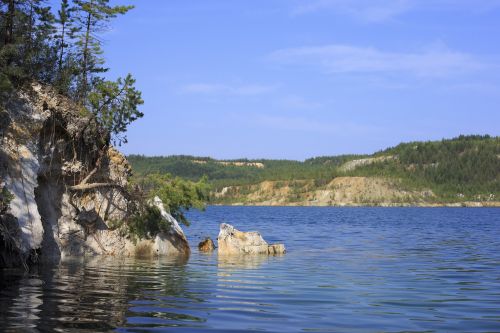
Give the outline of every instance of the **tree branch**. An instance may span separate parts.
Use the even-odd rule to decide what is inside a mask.
[[[93,183],[89,184],[80,184],[68,187],[70,191],[84,191],[99,188],[113,187],[121,189],[123,189],[123,186],[118,184],[110,183]]]

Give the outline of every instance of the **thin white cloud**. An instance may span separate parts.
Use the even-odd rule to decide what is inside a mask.
[[[261,114],[257,114],[252,120],[256,126],[269,128],[275,130],[280,130],[296,132],[309,132],[331,134],[341,134],[350,133],[348,134],[363,133],[365,134],[370,133],[374,134],[381,132],[381,128],[371,125],[362,124],[347,122],[334,122],[326,120],[318,120],[307,117],[285,116],[280,116]]]
[[[306,99],[300,96],[294,95],[288,95],[276,101],[278,105],[287,109],[301,109],[305,110],[316,109],[323,107],[323,104],[318,102],[306,100]]]
[[[452,93],[456,94],[457,93],[477,93],[482,94],[500,96],[500,84],[485,82],[468,82],[466,83],[456,83],[444,86],[442,90]]]
[[[374,22],[384,21],[409,10],[414,6],[414,0],[307,0],[305,1],[301,1],[296,7],[292,9],[292,15],[296,16],[319,11],[330,10],[336,11],[342,14],[346,14],[365,21]]]
[[[465,10],[471,12],[483,12],[492,10],[500,7],[500,0],[402,0],[297,0],[291,11],[292,16],[296,16],[323,11],[332,11],[353,17],[362,21],[371,22],[380,22],[388,20],[405,13],[414,10],[449,11]]]
[[[440,77],[476,71],[487,67],[471,55],[450,50],[443,47],[434,48],[418,52],[390,52],[368,47],[361,47],[346,45],[333,44],[329,45],[283,49],[274,52],[268,56],[270,60],[282,65],[317,67],[329,73],[399,73],[409,73],[416,76],[425,77]]]
[[[184,93],[200,94],[209,95],[229,95],[246,96],[250,96],[266,94],[275,90],[276,87],[271,85],[260,85],[256,84],[244,85],[213,84],[209,83],[194,83],[182,86],[180,90]]]

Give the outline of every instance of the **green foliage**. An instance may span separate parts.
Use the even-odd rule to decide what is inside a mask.
[[[477,200],[478,195],[485,198],[491,194],[498,196],[500,192],[500,137],[476,136],[462,136],[449,140],[405,143],[385,150],[376,154],[376,156],[391,155],[398,156],[397,160],[363,166],[352,171],[347,175],[370,176],[388,176],[401,178],[407,186],[415,188],[430,188],[444,200],[455,200],[459,197],[471,200]]]
[[[172,177],[168,174],[161,175],[157,174],[152,174],[142,178],[136,178],[132,180],[131,188],[135,189],[135,194],[140,193],[138,200],[140,204],[136,212],[122,225],[119,221],[111,223],[110,227],[118,229],[126,226],[126,233],[134,239],[139,238],[154,238],[158,233],[170,231],[171,226],[170,222],[163,217],[159,209],[150,203],[156,196],[160,198],[164,204],[165,209],[178,221],[186,225],[190,224],[184,214],[189,209],[194,208],[202,210],[205,206],[210,188],[205,179],[203,178],[196,182],[189,181],[176,177]]]
[[[75,79],[78,75],[78,67],[77,50],[75,50],[77,37],[81,30],[81,29],[76,23],[76,17],[78,13],[77,8],[70,5],[69,0],[62,0],[60,7],[55,18],[56,30],[54,37],[54,47],[57,53],[57,75],[52,83],[60,92],[69,95],[75,95]]]
[[[134,6],[110,5],[108,0],[61,0],[59,8],[54,11],[47,4],[47,0],[3,0],[0,4],[0,23],[2,35],[0,39],[0,92],[6,92],[18,88],[26,82],[37,81],[54,86],[61,93],[71,98],[94,115],[94,120],[105,130],[115,143],[120,144],[127,141],[124,134],[128,125],[144,115],[137,108],[143,103],[140,92],[134,88],[135,81],[130,74],[115,81],[108,81],[101,75],[107,71],[103,55],[101,34],[107,30],[112,19],[129,11]]]
[[[127,220],[128,235],[136,237],[142,239],[142,238],[149,239],[154,238],[158,234],[162,232],[168,232],[171,226],[167,220],[163,218],[160,211],[157,207],[146,205],[142,209]]]
[[[203,176],[207,176],[210,182],[216,189],[220,189],[224,186],[254,184],[266,180],[318,179],[318,182],[324,182],[330,180],[338,174],[337,170],[337,164],[331,163],[312,163],[308,160],[304,162],[285,160],[248,160],[244,159],[227,161],[231,162],[262,163],[265,168],[260,168],[253,166],[247,166],[225,165],[216,160],[208,158],[200,158],[189,156],[149,157],[137,155],[129,155],[128,159],[137,175],[143,176],[153,173],[167,173],[192,180],[196,180]]]
[[[52,37],[55,31],[54,26],[54,17],[50,11],[50,7],[46,6],[46,1],[38,0],[8,0],[2,2],[7,5],[4,7],[0,7],[1,12],[0,19],[0,26],[2,26],[2,37],[0,40],[0,73],[2,85],[8,86],[17,86],[27,79],[32,79],[43,81],[50,77],[54,71],[53,65],[54,53],[51,43]]]
[[[96,84],[94,90],[89,94],[88,99],[91,112],[97,120],[99,124],[107,130],[113,137],[113,144],[127,143],[125,133],[128,125],[139,118],[143,117],[143,113],[138,110],[138,106],[144,103],[140,92],[134,88],[135,81],[129,73],[125,79],[119,78],[116,82],[103,80]]]
[[[235,160],[231,162],[254,162],[263,163],[265,167],[224,165],[219,161],[206,157],[180,156],[158,157],[149,157],[134,155],[128,157],[136,173],[143,176],[153,173],[168,173],[193,180],[205,175],[216,191],[228,186],[240,186],[259,183],[266,180],[275,181],[310,179],[314,180],[314,188],[320,188],[338,176],[374,176],[402,180],[397,184],[406,190],[419,190],[430,189],[438,196],[436,200],[446,201],[469,200],[478,200],[478,196],[484,200],[494,197],[500,197],[500,138],[485,136],[462,136],[453,139],[429,142],[418,142],[404,143],[372,155],[346,155],[314,158],[303,161],[271,160]],[[340,172],[339,167],[350,160],[380,156],[394,156],[398,158],[365,165],[348,172]],[[245,192],[245,187],[241,187],[239,193]]]
[[[178,177],[173,177],[169,174],[151,174],[141,178],[137,179],[133,182],[140,187],[147,194],[147,198],[150,200],[157,196],[161,199],[169,213],[177,220],[186,225],[190,225],[184,213],[192,208],[203,210],[209,197],[210,186],[208,184],[206,178],[202,178],[196,182],[189,181]]]
[[[77,93],[77,97],[80,101],[84,101],[89,91],[92,91],[93,86],[96,82],[95,75],[100,74],[108,70],[103,66],[105,62],[103,56],[102,43],[102,39],[99,38],[99,34],[105,31],[111,19],[128,12],[134,6],[109,6],[109,0],[75,0],[74,3],[79,14],[77,22],[79,30],[76,46],[80,66]]]
[[[0,190],[0,214],[3,214],[8,208],[10,203],[14,197],[13,196],[6,188],[0,185],[1,189]],[[1,184],[1,180],[0,178],[0,182]]]

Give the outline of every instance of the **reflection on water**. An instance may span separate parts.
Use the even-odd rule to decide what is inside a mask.
[[[55,331],[100,332],[109,331],[128,332],[171,331],[202,332],[212,331],[325,332],[475,332],[500,332],[500,238],[500,221],[497,209],[381,209],[210,207],[205,215],[192,214],[194,225],[188,232],[194,245],[208,230],[214,239],[220,220],[229,221],[241,229],[258,229],[271,242],[285,242],[289,251],[284,257],[236,256],[218,257],[216,253],[207,255],[194,252],[190,258],[147,260],[120,259],[103,257],[90,260],[74,259],[59,264],[36,267],[28,273],[10,270],[0,271],[0,332],[50,332]]]
[[[217,257],[217,266],[221,271],[230,270],[253,269],[257,269],[261,267],[265,263],[271,261],[278,260],[275,258],[282,258],[285,256],[283,255],[270,256],[264,255],[225,255]]]

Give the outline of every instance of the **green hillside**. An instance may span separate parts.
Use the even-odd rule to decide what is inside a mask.
[[[500,194],[500,137],[480,136],[461,136],[455,139],[438,141],[404,143],[375,154],[376,156],[389,155],[397,156],[397,160],[374,164],[358,168],[352,172],[353,175],[397,177],[403,179],[408,184],[418,187],[429,187],[442,196],[456,195],[458,192],[470,198],[479,194]]]
[[[314,180],[314,186],[319,188],[339,176],[381,177],[389,179],[397,179],[403,188],[416,190],[431,189],[436,195],[438,200],[450,201],[459,200],[492,200],[500,196],[500,137],[480,136],[461,136],[456,138],[437,141],[403,143],[397,146],[369,155],[351,155],[316,157],[304,161],[280,160],[242,160],[220,161],[206,157],[202,158],[189,156],[149,157],[134,155],[128,157],[136,175],[140,177],[152,173],[169,173],[175,176],[196,180],[203,176],[207,176],[215,191],[231,186],[255,184],[266,181]],[[261,163],[263,167],[257,167],[249,163]],[[228,165],[236,162],[240,165]]]
[[[127,157],[136,175],[141,176],[153,173],[169,173],[173,175],[192,180],[197,180],[201,177],[206,175],[211,183],[217,187],[221,186],[250,184],[268,180],[283,180],[306,179],[329,180],[338,174],[337,169],[341,164],[352,159],[366,157],[361,155],[326,157],[309,159],[303,162],[290,160],[270,160],[266,159],[252,160],[242,159],[226,161],[227,162],[262,163],[265,168],[259,168],[252,166],[221,165],[220,161],[205,157],[184,156],[150,157],[138,155],[131,155]]]

